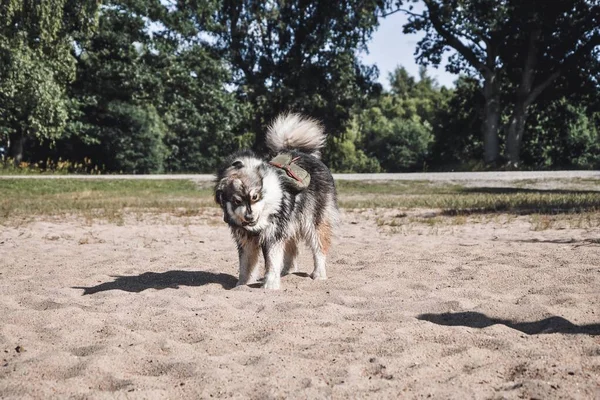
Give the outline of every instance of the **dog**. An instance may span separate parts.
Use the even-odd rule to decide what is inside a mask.
[[[297,271],[298,243],[304,240],[313,253],[314,267],[311,277],[316,280],[326,280],[326,258],[331,247],[332,237],[339,220],[336,187],[330,171],[320,159],[320,152],[325,143],[326,136],[320,123],[304,116],[289,113],[278,116],[267,130],[266,143],[273,155],[281,155],[270,162],[248,150],[235,153],[217,173],[214,195],[224,214],[223,219],[229,226],[238,248],[239,258],[239,275],[238,286],[255,282],[260,251],[265,259],[265,274],[263,287],[267,289],[280,289],[280,276]],[[282,156],[287,162],[286,166],[274,161]],[[303,173],[306,179],[301,179],[297,176]]]

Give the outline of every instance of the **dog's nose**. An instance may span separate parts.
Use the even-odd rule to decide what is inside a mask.
[[[254,216],[250,214],[246,214],[244,217],[247,222],[253,222],[254,220]]]

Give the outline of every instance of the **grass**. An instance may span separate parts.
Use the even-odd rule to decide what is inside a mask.
[[[600,180],[557,182],[556,186],[570,189],[546,189],[548,181],[519,182],[505,187],[467,187],[457,184],[438,183],[426,181],[337,181],[340,207],[347,209],[393,209],[403,211],[419,209],[435,210],[429,217],[407,216],[401,213],[391,217],[379,218],[378,224],[384,226],[401,226],[407,223],[423,223],[431,225],[448,224],[458,225],[492,218],[498,215],[530,215],[533,229],[545,229],[562,226],[567,218],[581,227],[600,227]],[[185,217],[200,215],[207,207],[215,207],[210,182],[198,184],[188,180],[159,180],[25,179],[0,179],[0,224],[12,219],[27,220],[42,216],[78,215],[90,219],[104,219],[121,225],[126,213],[151,214],[165,213]]]
[[[340,207],[345,208],[386,208],[409,209],[421,208],[441,210],[441,215],[463,215],[499,213],[527,214],[544,213],[552,214],[600,211],[600,181],[589,182],[585,189],[542,189],[519,187],[467,187],[456,184],[438,184],[431,182],[418,181],[372,182],[343,181],[338,184],[340,196]]]
[[[202,209],[213,205],[211,187],[199,186],[193,182],[185,180],[96,180],[58,179],[54,180],[42,179],[23,180],[19,179],[0,179],[0,222],[13,218],[30,218],[38,216],[52,216],[70,214],[76,214],[89,218],[102,218],[119,223],[124,212],[131,211],[140,212],[181,214],[190,216]]]

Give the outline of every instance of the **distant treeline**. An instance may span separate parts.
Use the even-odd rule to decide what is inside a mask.
[[[322,121],[330,137],[323,158],[337,172],[460,170],[495,168],[600,168],[600,0],[422,0],[418,1],[374,0],[259,0],[105,0],[2,0],[0,7],[0,146],[8,146],[8,156],[18,165],[63,160],[108,172],[145,173],[172,172],[212,172],[229,153],[248,146],[263,152],[264,131],[275,115],[286,111],[301,112]],[[416,78],[399,68],[389,76],[389,91],[376,82],[377,68],[362,64],[359,57],[381,20],[394,13],[406,13],[410,22],[397,30],[397,37],[421,31],[425,35],[415,48],[416,59],[424,66]],[[454,89],[440,87],[427,73],[425,66],[440,64],[444,51],[454,50],[447,68],[458,76]]]

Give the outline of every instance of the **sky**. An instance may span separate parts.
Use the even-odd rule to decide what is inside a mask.
[[[369,53],[361,55],[362,61],[368,65],[376,65],[379,70],[379,81],[385,88],[389,88],[388,79],[388,74],[394,70],[397,66],[402,66],[413,76],[418,77],[418,65],[416,64],[414,55],[417,43],[423,35],[421,34],[403,34],[402,27],[407,21],[405,14],[398,12],[387,17],[381,20],[378,29],[373,35],[371,40],[368,45]],[[436,70],[433,66],[428,67],[428,73],[437,80],[440,85],[448,87],[454,87],[453,82],[459,77],[445,71],[445,64],[441,64]]]

